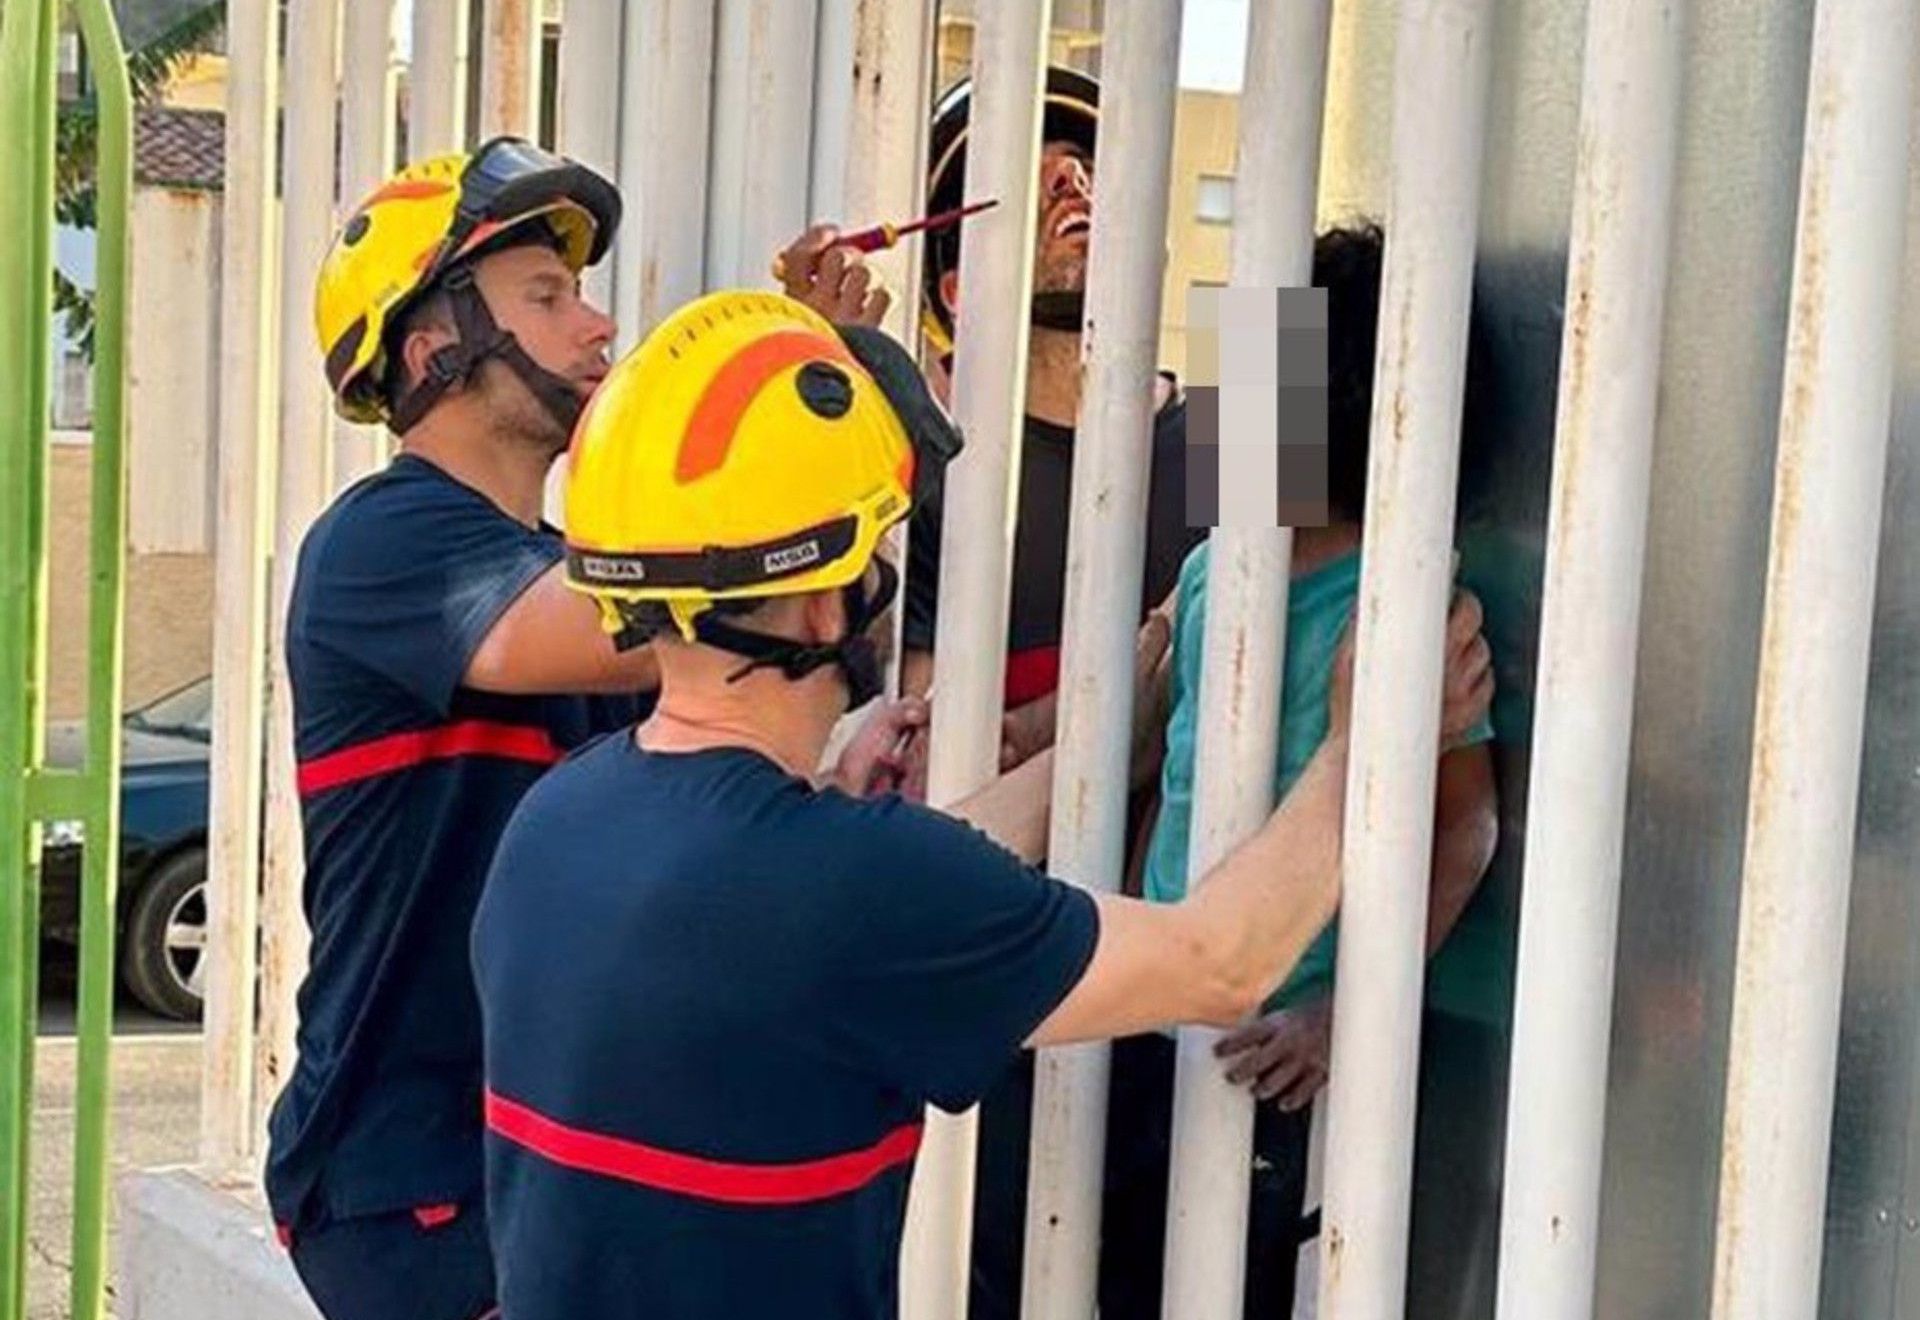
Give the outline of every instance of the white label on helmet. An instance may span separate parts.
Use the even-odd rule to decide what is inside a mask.
[[[613,559],[591,556],[583,556],[580,561],[587,576],[606,580],[641,581],[645,579],[645,569],[642,562],[635,560]]]
[[[769,574],[787,572],[818,561],[822,555],[820,545],[817,539],[766,554],[763,559],[763,570]]]

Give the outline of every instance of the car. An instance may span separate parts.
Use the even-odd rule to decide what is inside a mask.
[[[120,980],[136,1000],[158,1014],[183,1021],[201,1017],[208,922],[206,891],[211,735],[211,679],[204,677],[126,714],[123,720],[122,812],[117,945]],[[82,833],[78,822],[57,822],[47,826],[42,865],[42,937],[78,944]],[[77,769],[85,763],[84,725],[57,721],[48,730],[47,764],[52,768]]]

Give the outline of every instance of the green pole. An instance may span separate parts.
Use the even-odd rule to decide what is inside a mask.
[[[57,0],[47,0],[42,7],[36,51],[33,130],[33,173],[25,199],[31,221],[29,326],[40,330],[28,335],[33,357],[29,396],[28,463],[29,640],[26,738],[31,775],[44,772],[47,681],[49,450],[51,375],[53,185],[56,135]],[[23,874],[21,958],[24,1012],[20,1042],[21,1168],[30,1171],[32,1107],[37,1045],[41,837],[30,777],[27,864]],[[26,1241],[30,1232],[30,1182],[19,1187],[17,1211],[23,1263],[17,1279],[16,1306],[23,1320],[26,1313]]]
[[[0,135],[0,185],[26,219],[19,242],[0,244],[0,308],[12,309],[22,333],[0,339],[0,1320],[21,1320],[24,1311],[28,1151],[36,990],[38,829],[28,805],[28,779],[39,770],[44,742],[40,712],[44,673],[44,503],[51,267],[53,0],[6,0],[0,15],[0,120],[13,130]]]
[[[124,369],[131,176],[132,106],[124,52],[108,0],[75,0],[74,6],[95,80],[98,115],[94,392],[92,441],[86,768],[81,926],[71,1293],[72,1320],[101,1320],[105,1310],[110,1080],[119,845],[124,572],[127,472]]]

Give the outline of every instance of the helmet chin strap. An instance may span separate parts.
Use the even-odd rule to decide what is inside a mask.
[[[737,682],[758,669],[775,668],[791,681],[797,681],[829,664],[840,668],[848,690],[847,710],[857,710],[884,692],[884,677],[876,648],[868,632],[893,601],[899,587],[898,571],[884,559],[875,559],[880,579],[874,591],[868,594],[860,578],[842,588],[847,630],[841,641],[810,645],[737,627],[704,611],[695,621],[695,636],[699,641],[748,661],[729,676],[728,682]]]
[[[443,276],[442,285],[450,300],[458,339],[431,354],[424,379],[393,406],[391,425],[394,433],[404,435],[454,387],[467,385],[488,358],[498,358],[519,376],[526,387],[566,434],[570,435],[584,408],[584,400],[571,380],[543,367],[528,354],[511,332],[500,328],[474,281],[471,267],[459,266]]]

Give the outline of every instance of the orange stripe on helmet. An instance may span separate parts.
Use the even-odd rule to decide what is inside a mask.
[[[483,221],[475,226],[462,242],[456,256],[466,256],[516,221],[496,220]]]
[[[454,184],[446,181],[397,179],[384,185],[366,199],[359,209],[363,211],[379,203],[400,200],[423,200],[443,195],[453,190]]]
[[[809,330],[786,330],[767,335],[735,353],[719,369],[694,408],[679,449],[675,471],[675,480],[684,485],[712,473],[723,464],[736,434],[740,420],[761,389],[782,370],[808,361],[830,360],[857,372],[859,366],[846,346],[836,338]]]

